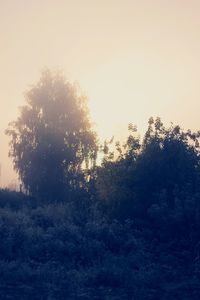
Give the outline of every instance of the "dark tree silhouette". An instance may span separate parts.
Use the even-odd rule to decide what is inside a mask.
[[[30,89],[26,94],[26,105],[21,108],[20,115],[17,120],[9,124],[9,127],[6,132],[11,138],[10,147],[10,155],[13,159],[15,169],[18,173],[25,189],[32,195],[43,197],[48,197],[49,200],[63,199],[70,190],[82,184],[83,172],[83,167],[86,167],[96,159],[96,135],[92,130],[87,107],[87,100],[85,96],[81,94],[78,85],[72,84],[64,78],[60,72],[52,72],[46,69],[42,74],[39,82]]]
[[[160,195],[164,193],[165,195],[166,204],[170,209],[174,209],[176,205],[176,197],[181,194],[182,201],[182,205],[184,208],[184,201],[186,197],[186,194],[194,195],[196,191],[196,184],[197,174],[199,171],[199,146],[198,142],[199,138],[199,132],[193,133],[190,130],[184,131],[178,126],[173,125],[169,128],[164,127],[159,117],[155,119],[150,118],[149,122],[149,126],[144,138],[142,148],[142,152],[138,158],[137,164],[135,172],[137,172],[137,179],[136,181],[138,197],[143,205],[149,208],[152,204],[156,204],[160,202]]]
[[[124,218],[137,216],[141,214],[145,215],[152,206],[159,205],[159,206],[166,205],[169,209],[175,210],[178,204],[184,215],[188,209],[188,205],[191,207],[195,204],[192,198],[198,191],[199,176],[200,172],[199,151],[199,132],[193,133],[189,130],[184,132],[179,126],[164,127],[159,117],[155,119],[150,118],[148,128],[142,142],[132,133],[128,138],[124,146],[118,143],[116,144],[119,155],[114,157],[111,153],[105,156],[102,166],[97,171],[96,185],[99,196],[110,206],[109,210],[116,212],[119,216]],[[190,198],[190,203],[186,203],[188,198]]]

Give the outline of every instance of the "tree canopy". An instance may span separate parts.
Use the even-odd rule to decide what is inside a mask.
[[[178,204],[185,211],[189,211],[186,203],[189,196],[191,208],[193,204],[191,198],[198,193],[200,168],[199,159],[199,132],[184,131],[178,126],[171,125],[169,128],[164,127],[159,117],[155,119],[150,118],[148,128],[141,142],[133,125],[129,128],[131,132],[124,145],[120,145],[117,141],[116,148],[119,154],[114,157],[113,153],[106,154],[101,168],[97,170],[96,182],[97,192],[100,198],[104,200],[110,206],[109,211],[114,211],[114,214],[119,213],[120,217],[133,217],[139,215],[140,213],[145,214],[155,205],[160,206],[164,205],[171,209],[175,210]],[[177,202],[181,199],[181,203]]]
[[[66,196],[70,189],[81,185],[83,174],[83,166],[86,167],[95,161],[97,148],[96,143],[96,134],[92,129],[87,106],[87,99],[80,91],[78,84],[73,84],[66,80],[60,72],[51,72],[49,69],[42,72],[41,77],[37,84],[32,86],[25,94],[27,104],[20,108],[20,115],[17,120],[9,124],[9,127],[6,132],[11,138],[9,155],[12,157],[15,169],[18,173],[25,190],[32,195],[37,195],[51,199],[61,199]]]

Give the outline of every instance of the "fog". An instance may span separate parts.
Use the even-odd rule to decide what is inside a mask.
[[[41,70],[46,66],[53,69],[62,69],[66,77],[73,81],[78,81],[82,89],[88,96],[92,120],[101,139],[115,135],[121,138],[129,122],[137,124],[141,132],[146,128],[147,119],[152,115],[159,116],[167,123],[172,122],[177,123],[186,128],[199,129],[200,90],[199,83],[200,22],[199,15],[200,5],[199,1],[128,1],[104,1],[60,1],[6,1],[0,0],[0,47],[1,51],[0,60],[1,70],[0,74],[1,84],[0,98],[1,107],[0,130],[1,146],[0,161],[2,168],[0,184],[4,186],[10,184],[16,177],[12,169],[12,164],[8,157],[8,138],[3,134],[9,123],[18,117],[18,107],[24,104],[24,92],[38,80]]]

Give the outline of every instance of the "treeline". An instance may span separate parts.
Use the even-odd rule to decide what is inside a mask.
[[[124,145],[116,144],[116,149],[118,153],[107,151],[102,163],[101,167],[96,168],[95,179],[96,192],[99,197],[107,206],[110,214],[120,219],[124,219],[129,218],[134,219],[140,217],[144,219],[149,218],[155,221],[156,216],[163,215],[163,217],[175,218],[177,222],[182,222],[187,226],[199,227],[200,207],[200,179],[199,132],[193,133],[189,130],[184,132],[179,126],[172,125],[168,128],[164,127],[159,117],[155,119],[149,118],[149,126],[141,142],[136,132],[136,128],[132,125],[128,126],[131,132]],[[170,220],[165,220],[168,225]],[[160,222],[165,221],[160,219]]]
[[[200,132],[184,131],[178,126],[165,127],[159,118],[149,118],[147,131],[142,139],[135,126],[129,123],[129,135],[124,143],[109,141],[100,146],[90,121],[85,97],[81,95],[79,89],[65,80],[61,74],[54,74],[47,70],[42,75],[41,79],[26,95],[26,105],[21,108],[19,119],[11,123],[7,131],[11,138],[10,153],[22,184],[21,193],[0,190],[0,283],[1,299],[99,299],[176,300],[200,299],[200,169],[199,144]],[[98,156],[99,152],[103,157],[100,165]]]

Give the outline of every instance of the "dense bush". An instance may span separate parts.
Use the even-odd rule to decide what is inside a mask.
[[[123,222],[108,219],[100,213],[96,205],[90,203],[90,210],[84,211],[85,204],[79,201],[79,212],[73,202],[69,203],[52,204],[34,207],[28,204],[26,197],[19,193],[11,193],[7,191],[1,191],[0,212],[0,286],[1,294],[0,299],[135,299],[140,300],[147,299],[199,299],[200,293],[198,286],[200,277],[199,265],[200,247],[197,242],[192,245],[189,238],[183,234],[178,236],[170,237],[165,232],[166,228],[161,228],[159,232],[154,226],[148,227],[140,227],[133,221],[127,220]],[[4,205],[7,200],[8,205]],[[16,201],[16,205],[12,204]]]

